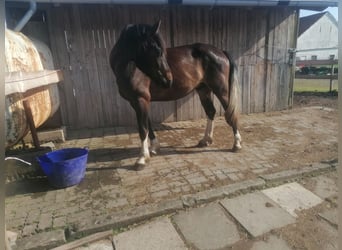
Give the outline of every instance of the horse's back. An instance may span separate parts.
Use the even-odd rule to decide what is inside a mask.
[[[162,88],[153,83],[152,82],[150,88],[152,101],[167,101],[181,98],[187,95],[195,89],[202,83],[210,85],[210,78],[212,78],[219,74],[228,72],[229,68],[229,61],[223,51],[212,45],[200,43],[196,43],[194,44],[184,45],[167,49],[167,61],[171,69],[173,77],[173,84],[171,88],[167,89]]]

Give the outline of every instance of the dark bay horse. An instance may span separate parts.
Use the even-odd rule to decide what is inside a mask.
[[[237,108],[238,98],[238,87],[236,67],[230,58],[228,53],[208,44],[195,44],[166,49],[164,42],[159,32],[160,21],[151,26],[142,24],[128,25],[123,29],[117,42],[110,53],[110,65],[115,75],[120,95],[128,101],[136,112],[140,138],[142,143],[140,155],[135,166],[140,169],[146,165],[146,161],[150,158],[150,152],[155,155],[159,148],[159,144],[152,128],[149,113],[151,101],[169,101],[181,98],[196,90],[199,95],[201,103],[207,116],[207,125],[204,136],[199,142],[199,146],[209,146],[212,142],[214,126],[213,122],[216,111],[212,99],[212,92],[218,98],[225,111],[225,118],[228,124],[232,127],[234,135],[233,151],[241,150],[241,138],[238,128],[238,112]],[[148,138],[151,143],[151,149],[149,150]]]

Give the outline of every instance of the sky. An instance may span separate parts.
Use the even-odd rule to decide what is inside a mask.
[[[334,16],[337,21],[338,19],[338,7],[328,7],[327,9],[323,10],[323,12],[328,11]],[[300,10],[300,17],[302,17],[318,13],[317,11]]]

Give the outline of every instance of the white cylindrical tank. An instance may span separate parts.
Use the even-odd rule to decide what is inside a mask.
[[[4,88],[19,89],[25,89],[25,91],[20,91],[8,94],[5,99],[6,139],[6,147],[12,146],[23,138],[29,132],[29,127],[27,122],[23,105],[23,100],[28,100],[31,110],[36,129],[40,126],[50,117],[56,112],[60,104],[58,89],[56,82],[46,82],[51,80],[51,77],[42,77],[45,74],[51,74],[55,73],[52,57],[52,54],[48,46],[37,40],[32,40],[20,32],[16,32],[6,29],[5,34],[6,79]],[[32,83],[35,77],[41,77],[36,82],[40,82],[40,86]],[[28,85],[23,88],[14,86],[25,84],[26,80]],[[12,75],[17,75],[14,81]],[[18,80],[18,75],[23,77]]]

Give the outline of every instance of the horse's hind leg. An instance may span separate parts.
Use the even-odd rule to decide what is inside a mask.
[[[238,127],[237,115],[235,114],[232,116],[227,109],[225,113],[225,118],[228,124],[232,127],[234,135],[234,144],[232,149],[234,152],[242,149],[241,143],[242,141],[241,136],[239,132]]]
[[[217,97],[219,100],[225,111],[225,114],[224,114],[226,122],[232,127],[234,136],[234,144],[232,149],[233,151],[237,151],[241,149],[241,136],[238,129],[238,113],[236,112],[236,108],[235,103],[229,102],[228,92],[229,91],[222,88],[221,87],[220,91],[214,91],[214,93]]]
[[[216,110],[214,106],[211,93],[213,92],[204,84],[202,84],[197,88],[196,89],[198,94],[202,105],[204,109],[207,116],[207,123],[205,133],[203,138],[199,141],[198,146],[200,147],[204,147],[209,145],[212,144],[213,140],[214,120]]]

